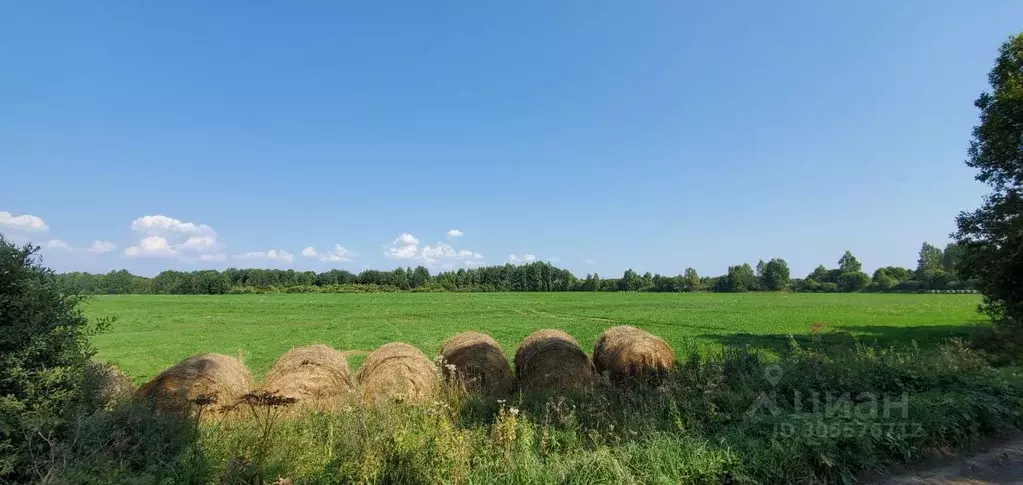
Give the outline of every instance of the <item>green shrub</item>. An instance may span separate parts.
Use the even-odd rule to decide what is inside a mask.
[[[1023,410],[1023,381],[1010,369],[990,368],[980,354],[956,340],[934,349],[894,349],[863,345],[844,332],[816,332],[803,347],[794,343],[778,357],[743,349],[729,349],[710,356],[695,355],[677,365],[664,381],[623,383],[602,379],[593,390],[565,393],[514,394],[499,400],[445,391],[430,407],[353,408],[336,414],[302,411],[291,414],[273,430],[269,451],[259,445],[266,432],[259,422],[244,419],[214,420],[204,423],[191,447],[180,423],[138,414],[133,408],[100,413],[75,429],[71,441],[82,443],[72,455],[84,457],[66,473],[74,481],[112,482],[129,477],[150,484],[170,477],[176,482],[252,483],[285,477],[303,483],[849,483],[864,472],[926,457],[935,450],[960,449],[980,438],[1016,430]],[[118,436],[108,441],[95,437]]]
[[[86,364],[94,352],[87,337],[98,328],[91,326],[78,307],[84,297],[61,288],[51,271],[41,266],[36,255],[38,247],[28,245],[19,247],[0,236],[0,479],[13,481],[40,480],[47,472],[45,462],[40,463],[39,458],[50,456],[54,444],[66,434],[69,417],[77,411],[76,404],[84,402],[80,390]]]

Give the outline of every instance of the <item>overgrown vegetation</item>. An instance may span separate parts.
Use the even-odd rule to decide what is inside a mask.
[[[862,474],[971,444],[978,438],[1004,433],[1018,426],[1023,408],[1023,383],[1015,369],[992,369],[979,354],[954,341],[935,349],[891,349],[859,344],[848,335],[817,328],[803,346],[793,341],[780,359],[767,358],[751,349],[733,349],[707,356],[691,355],[662,382],[613,383],[605,380],[594,390],[574,393],[513,395],[496,398],[469,397],[446,386],[431,406],[351,407],[336,413],[293,410],[281,414],[281,402],[261,410],[262,401],[250,398],[239,406],[250,411],[206,418],[191,435],[195,421],[144,413],[137,403],[90,416],[69,440],[76,444],[60,450],[59,478],[81,483],[272,483],[280,478],[302,483],[842,483]]]
[[[608,292],[629,291],[652,292],[688,292],[703,291],[728,292],[773,291],[824,292],[971,292],[971,282],[957,278],[955,267],[961,251],[952,243],[943,250],[924,242],[916,270],[887,266],[877,270],[872,278],[863,272],[861,263],[847,250],[839,261],[839,268],[829,270],[823,264],[804,279],[792,279],[787,262],[780,258],[759,262],[755,269],[748,264],[729,266],[726,276],[701,278],[693,268],[687,268],[683,275],[669,276],[626,270],[621,278],[603,278],[596,274],[588,274],[582,279],[547,262],[462,269],[431,275],[427,267],[397,268],[391,271],[366,270],[358,274],[343,270],[322,272],[264,269],[228,269],[223,271],[207,270],[188,272],[168,270],[152,278],[133,275],[125,270],[101,274],[75,272],[58,275],[63,284],[79,292],[95,294],[229,294],[268,293],[365,293],[406,291],[513,292]]]
[[[40,265],[35,255],[38,248],[30,245],[19,247],[0,236],[0,479],[20,481],[45,478],[47,470],[38,466],[40,457],[47,457],[53,450],[53,444],[66,438],[71,416],[96,403],[82,393],[82,384],[87,378],[87,362],[94,352],[88,340],[89,336],[104,325],[106,320],[91,326],[79,307],[84,298],[77,294],[64,292],[50,271]]]

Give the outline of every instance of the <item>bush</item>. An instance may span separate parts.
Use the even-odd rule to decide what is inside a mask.
[[[681,361],[660,383],[600,381],[593,389],[559,393],[517,393],[500,400],[463,394],[450,386],[428,407],[357,407],[329,413],[306,411],[289,413],[272,429],[246,412],[231,418],[213,417],[195,428],[192,423],[159,418],[130,406],[100,413],[74,425],[66,454],[69,459],[58,478],[70,482],[106,483],[128,479],[135,483],[268,483],[280,477],[305,483],[852,483],[866,470],[883,470],[892,464],[924,458],[935,450],[955,451],[982,437],[1014,431],[1023,415],[1023,382],[1012,369],[989,368],[982,355],[955,340],[934,349],[891,349],[860,344],[849,334],[814,329],[809,338],[791,339],[788,349],[771,358],[751,349],[730,349]]]
[[[253,294],[304,293],[380,293],[384,292],[389,293],[401,291],[396,287],[389,285],[367,284],[327,284],[321,286],[309,285],[287,286],[234,286],[226,293],[231,294]],[[432,290],[423,290],[426,291],[443,291],[443,289],[439,289],[434,285]]]
[[[838,284],[831,282],[827,282],[823,283],[820,283],[819,290],[820,292],[829,293],[834,293],[839,291],[840,289]]]
[[[904,292],[918,292],[924,289],[924,285],[921,281],[913,280],[907,280],[899,283],[895,286],[895,291]]]
[[[841,274],[838,279],[838,285],[842,291],[849,292],[855,292],[864,289],[870,282],[870,277],[866,274],[860,271],[850,271]]]
[[[77,404],[84,402],[79,390],[85,374],[86,365],[94,352],[87,339],[98,327],[91,327],[78,307],[85,297],[73,292],[66,292],[56,280],[52,271],[41,266],[36,255],[39,248],[31,245],[19,247],[0,236],[0,452],[0,480],[22,481],[41,478],[46,472],[32,462],[34,457],[47,456],[52,450],[50,444],[60,439],[67,430],[67,423]]]

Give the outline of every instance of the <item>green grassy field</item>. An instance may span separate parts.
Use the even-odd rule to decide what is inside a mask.
[[[603,329],[617,325],[635,325],[668,339],[680,357],[732,345],[773,349],[786,344],[788,335],[806,336],[813,322],[826,322],[832,329],[843,330],[886,345],[914,341],[925,347],[949,336],[966,334],[970,324],[982,321],[975,309],[980,300],[976,295],[819,294],[496,293],[401,293],[397,294],[318,294],[201,296],[149,295],[96,297],[85,306],[89,317],[117,316],[111,331],[94,338],[101,359],[114,362],[137,381],[144,381],[187,356],[206,351],[241,356],[257,376],[263,376],[275,358],[293,346],[322,342],[349,353],[353,365],[359,365],[365,353],[386,342],[403,341],[416,345],[432,357],[438,354],[442,341],[461,330],[479,330],[493,335],[511,357],[518,343],[533,330],[558,327],[574,335],[588,352]]]

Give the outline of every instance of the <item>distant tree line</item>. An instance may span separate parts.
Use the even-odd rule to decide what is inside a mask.
[[[793,291],[812,292],[853,292],[857,291],[880,292],[960,291],[973,289],[973,283],[958,276],[956,269],[962,256],[962,247],[952,242],[944,250],[925,242],[920,250],[916,269],[890,266],[879,268],[870,276],[863,272],[861,264],[848,250],[838,262],[838,268],[829,269],[822,265],[818,267],[804,279],[796,279],[792,281]]]
[[[917,268],[881,267],[871,276],[863,272],[861,262],[847,250],[838,261],[838,267],[831,269],[821,265],[804,278],[792,278],[787,262],[780,258],[759,262],[755,267],[745,264],[730,266],[726,274],[714,277],[700,277],[694,268],[687,268],[682,275],[665,276],[648,272],[641,275],[629,268],[620,278],[604,278],[594,273],[579,279],[569,271],[544,262],[516,265],[511,264],[447,271],[434,275],[425,267],[407,268],[400,267],[390,271],[366,270],[357,274],[339,269],[322,272],[269,269],[238,269],[190,271],[165,271],[152,278],[133,275],[125,270],[101,274],[74,272],[57,275],[62,284],[84,293],[101,294],[213,294],[287,292],[292,293],[317,292],[460,291],[482,292],[519,291],[547,292],[551,291],[724,292],[779,291],[812,292],[896,292],[959,291],[972,289],[970,282],[958,279],[955,268],[962,252],[957,244],[949,244],[944,250],[924,242],[920,250]]]

